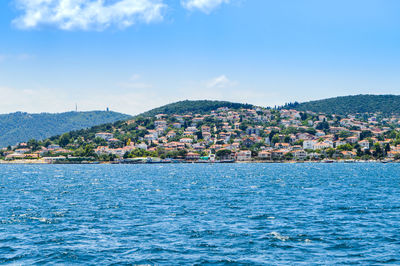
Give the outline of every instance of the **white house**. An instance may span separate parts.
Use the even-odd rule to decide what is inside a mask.
[[[244,151],[239,151],[236,155],[237,162],[238,161],[250,161],[251,159],[251,151],[249,150],[242,150]]]
[[[367,140],[363,140],[359,142],[359,145],[364,149],[369,149],[370,145],[369,141]]]
[[[97,134],[96,132],[95,137],[97,137],[107,140],[112,139],[114,137],[112,133],[100,132],[98,133]]]
[[[180,141],[182,143],[192,143],[193,141],[193,139],[191,138],[181,138]]]
[[[140,143],[136,145],[136,148],[140,149],[147,150],[147,145],[144,143]]]
[[[303,143],[303,149],[314,149],[314,146],[316,142],[313,140],[304,140]]]

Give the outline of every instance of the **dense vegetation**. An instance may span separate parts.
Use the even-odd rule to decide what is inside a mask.
[[[396,114],[400,114],[400,96],[396,95],[354,95],[352,96],[344,96],[313,101],[301,103],[290,103],[282,107],[288,109],[295,109],[301,111],[311,111],[319,113],[336,114],[343,115],[361,113],[381,113],[385,115]]]
[[[128,119],[131,116],[120,113],[101,111],[93,111],[89,112],[70,112],[54,114],[47,113],[33,114],[19,112],[0,115],[0,147],[4,147],[33,139],[41,140],[52,136],[57,135],[74,130],[91,127],[96,125]]]
[[[251,108],[254,106],[250,104],[235,103],[226,101],[197,100],[196,101],[184,100],[186,101],[181,101],[165,105],[151,110],[140,115],[142,116],[149,117],[153,116],[157,114],[178,114],[180,115],[192,112],[198,114],[203,114],[217,109],[221,107],[227,107],[232,109],[247,108]]]

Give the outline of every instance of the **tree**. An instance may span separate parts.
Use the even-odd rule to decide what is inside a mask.
[[[61,147],[65,147],[68,143],[69,144],[70,141],[70,137],[69,133],[64,133],[66,134],[61,135],[59,139],[59,144]]]
[[[337,147],[338,150],[345,151],[352,151],[353,148],[350,144],[346,143],[348,144],[341,145]]]
[[[383,151],[379,143],[375,143],[374,145],[374,149],[373,156],[377,158],[379,158],[383,157]]]
[[[286,153],[283,158],[286,160],[292,160],[294,156],[291,152],[287,153]]]
[[[391,150],[390,145],[389,143],[386,143],[385,148],[385,154],[386,154]]]
[[[231,155],[231,150],[225,149],[221,149],[223,150],[219,150],[216,152],[216,156],[219,158],[225,157]]]
[[[326,155],[328,156],[326,157],[332,158],[336,151],[334,148],[328,148],[325,150]]]
[[[279,135],[274,135],[272,138],[272,142],[271,140],[272,144],[273,144],[281,142],[280,141]]]
[[[37,140],[33,139],[29,140],[27,144],[32,150],[33,151],[37,151],[39,148],[39,144]]]
[[[318,124],[316,127],[316,129],[321,130],[328,130],[329,128],[329,123],[324,119],[325,120],[319,123]]]

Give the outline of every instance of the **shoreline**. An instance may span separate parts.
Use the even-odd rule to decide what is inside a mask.
[[[104,161],[96,161],[74,162],[56,162],[50,163],[43,160],[14,160],[10,161],[0,160],[0,165],[20,165],[24,164],[35,165],[44,165],[42,164],[51,165],[89,165],[112,164],[119,164],[123,165],[136,164],[144,165],[142,164],[157,164],[155,165],[164,164],[273,164],[292,164],[315,163],[329,164],[334,163],[380,163],[400,163],[400,161],[392,160],[370,160],[366,161],[360,160],[331,160],[309,161],[232,161],[228,162],[208,161],[192,161],[170,162],[156,162],[152,161],[148,162],[118,162],[110,161],[112,162]]]

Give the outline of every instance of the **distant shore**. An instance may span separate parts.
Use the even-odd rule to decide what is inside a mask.
[[[266,164],[271,163],[294,164],[309,163],[400,163],[400,160],[330,160],[308,161],[262,161],[258,160],[250,161],[232,161],[228,162],[214,161],[190,161],[168,162],[160,162],[162,161],[154,162],[136,162],[102,161],[89,161],[77,162],[73,161],[57,162],[50,163],[43,160],[33,160],[0,160],[0,164],[54,164],[58,165],[63,164],[88,164],[92,165],[97,164],[224,164],[231,163],[235,164],[264,163]]]

